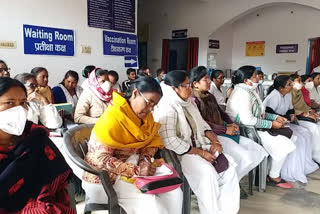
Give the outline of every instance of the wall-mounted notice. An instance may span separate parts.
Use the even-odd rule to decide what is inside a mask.
[[[103,54],[106,55],[124,56],[127,55],[133,56],[137,56],[137,36],[133,34],[119,33],[117,32],[103,31]]]
[[[128,68],[138,68],[138,57],[136,56],[124,56],[125,67]]]
[[[75,39],[73,30],[70,30],[54,28],[45,27],[29,25],[23,25],[24,49],[24,54],[47,55],[74,56],[74,41]]]
[[[253,42],[247,42],[246,45],[246,56],[264,56],[265,54],[265,41],[255,41]]]
[[[298,53],[298,44],[280,44],[282,45],[277,45],[276,48],[276,53],[280,54],[283,53]]]
[[[89,27],[101,28],[104,29],[120,31],[129,32],[135,32],[136,19],[135,10],[135,0],[87,0],[88,24]]]
[[[209,40],[209,48],[214,49],[220,49],[220,41],[218,40]]]
[[[184,29],[180,30],[173,30],[172,33],[172,38],[174,39],[183,38],[187,38],[187,29]]]

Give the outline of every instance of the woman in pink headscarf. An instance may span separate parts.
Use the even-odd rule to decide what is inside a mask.
[[[112,85],[108,79],[108,71],[98,68],[97,68],[92,72],[90,73],[88,82],[90,86],[84,90],[80,97],[75,111],[74,120],[76,123],[87,124],[95,124],[98,119],[103,113],[112,100],[112,91],[113,93]]]

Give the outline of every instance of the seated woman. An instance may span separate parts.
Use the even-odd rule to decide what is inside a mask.
[[[0,213],[77,213],[70,206],[69,197],[67,193],[67,187],[68,181],[71,171],[61,154],[54,144],[50,141],[44,128],[41,128],[27,121],[27,93],[23,84],[16,80],[5,77],[0,77],[0,115],[1,119],[0,128],[0,187],[1,191],[0,198]]]
[[[90,124],[95,124],[100,116],[102,115],[109,104],[111,103],[112,97],[111,83],[108,80],[108,71],[98,68],[89,74],[89,79],[88,83],[89,87],[84,90],[80,97],[75,110],[74,119],[75,123]],[[107,89],[106,89],[102,86],[107,86]]]
[[[54,101],[51,88],[48,85],[48,72],[46,68],[42,67],[36,67],[31,70],[31,75],[32,73],[35,77],[38,85],[38,88],[39,94],[46,98],[50,103],[54,103]]]
[[[300,76],[296,74],[294,74],[289,76],[292,82],[293,80],[293,88],[291,92],[292,98],[292,102],[296,117],[297,117],[299,124],[300,125],[306,128],[311,131],[312,135],[312,154],[313,160],[317,162],[318,163],[320,163],[320,141],[319,143],[320,135],[320,125],[318,121],[318,114],[307,105],[304,100],[302,92],[303,85],[302,85]]]
[[[0,59],[0,77],[10,77],[10,67],[9,69],[6,63],[4,63],[6,62]]]
[[[317,104],[320,105],[320,93],[318,87],[320,84],[320,73],[315,72],[311,74],[313,81],[306,83],[305,87],[310,93],[310,97],[311,101],[312,101]]]
[[[281,176],[284,180],[294,182],[299,181],[303,183],[307,183],[306,175],[307,175],[315,171],[319,168],[317,164],[312,160],[312,137],[311,132],[307,129],[299,125],[293,124],[296,120],[292,103],[291,91],[292,89],[292,82],[289,76],[282,75],[284,76],[279,76],[274,80],[274,84],[270,88],[267,96],[263,103],[266,108],[266,112],[279,115],[284,117],[288,119],[288,121],[293,122],[288,124],[294,135],[297,136],[297,140],[294,142],[296,146],[296,150],[292,152],[288,155],[286,160],[281,170]]]
[[[41,124],[47,128],[52,129],[56,129],[62,126],[62,119],[57,110],[55,106],[54,106],[44,97],[38,92],[38,85],[34,75],[27,73],[23,73],[16,76],[15,75],[15,79],[23,83],[27,90],[28,108],[28,112],[27,119],[32,122],[36,124]]]
[[[207,214],[221,213],[236,214],[239,209],[240,194],[239,181],[235,169],[236,163],[228,156],[229,166],[225,171],[218,173],[213,165],[215,160],[222,151],[222,146],[209,126],[202,118],[195,104],[191,102],[191,95],[192,91],[187,72],[178,70],[167,73],[164,81],[160,84],[164,95],[154,112],[155,120],[160,122],[161,126],[159,133],[162,137],[166,148],[173,151],[179,155],[183,173],[187,180],[192,190],[198,199],[200,213]]]
[[[182,192],[179,188],[169,192],[157,195],[147,194],[141,193],[133,184],[120,179],[120,176],[130,178],[137,176],[149,176],[155,174],[155,167],[150,163],[158,149],[163,148],[162,140],[158,133],[160,125],[153,120],[152,111],[155,105],[157,105],[162,96],[162,92],[158,83],[151,77],[141,77],[133,82],[123,98],[118,92],[113,92],[113,105],[110,105],[105,112],[99,119],[93,129],[88,145],[88,152],[85,159],[91,166],[107,171],[114,188],[117,194],[120,206],[124,208],[126,213],[135,214],[147,214],[151,213],[160,214],[166,214],[181,213],[182,209]],[[106,204],[108,199],[106,194],[100,183],[99,178],[91,174],[85,173],[84,178],[83,187],[90,202]]]
[[[232,80],[235,85],[235,88],[228,101],[226,111],[237,123],[249,126],[253,126],[259,129],[264,129],[262,130],[258,130],[258,134],[261,138],[262,144],[271,157],[271,167],[268,178],[268,184],[271,185],[283,188],[292,188],[292,185],[281,179],[280,174],[281,169],[289,153],[295,150],[295,145],[291,140],[284,136],[280,135],[274,136],[269,133],[267,129],[278,129],[283,127],[286,119],[280,116],[268,113],[265,113],[265,110],[261,100],[255,91],[258,83],[256,67],[250,66],[244,66],[235,71]]]
[[[215,98],[222,110],[225,110],[226,106],[227,90],[224,86],[223,87],[225,77],[223,71],[221,70],[215,70],[211,73],[210,80],[211,78],[211,83],[209,92],[213,95],[215,96]]]
[[[228,154],[232,156],[237,164],[237,172],[239,181],[261,162],[264,158],[268,156],[264,148],[253,141],[239,135],[239,128],[219,106],[217,101],[214,96],[210,93],[208,91],[210,87],[210,81],[206,67],[202,66],[191,69],[190,74],[190,83],[192,84],[193,92],[193,98],[203,118],[218,136],[218,139],[221,143],[224,151]]]

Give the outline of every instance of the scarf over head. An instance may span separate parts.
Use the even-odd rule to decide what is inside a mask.
[[[126,99],[116,92],[113,92],[113,104],[108,106],[108,107],[102,116],[98,120],[93,129],[94,134],[95,134],[98,141],[103,145],[116,149],[131,148],[140,149],[150,147],[154,147],[163,148],[162,140],[158,132],[160,128],[160,124],[155,122],[151,112],[142,120],[134,113]]]
[[[112,100],[112,95],[113,89],[110,88],[108,92],[105,92],[98,81],[96,74],[96,70],[101,68],[97,68],[91,72],[89,76],[88,81],[89,87],[98,98],[105,102],[110,102],[111,98]]]

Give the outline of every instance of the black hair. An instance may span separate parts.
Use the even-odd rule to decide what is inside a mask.
[[[320,73],[319,72],[315,72],[311,74],[311,76],[314,80],[319,74],[320,76]]]
[[[267,93],[268,95],[275,89],[279,91],[280,88],[285,88],[287,83],[290,79],[290,76],[286,75],[283,75],[276,77],[272,86],[270,86]]]
[[[257,70],[257,75],[264,75],[264,74],[260,69],[258,72]]]
[[[4,64],[7,68],[8,67],[5,61],[4,61],[0,59],[0,63]]]
[[[185,81],[188,76],[188,73],[186,71],[182,70],[173,70],[166,74],[164,81],[165,84],[171,86],[173,86],[177,88]]]
[[[232,78],[232,82],[234,85],[242,83],[247,79],[250,79],[253,75],[256,70],[257,69],[253,66],[247,65],[248,66],[243,66],[241,67],[233,73]]]
[[[131,74],[129,73],[135,72],[136,74],[136,70],[132,68],[128,68],[126,72],[128,76],[129,75]]]
[[[141,93],[152,92],[159,93],[162,98],[162,91],[160,86],[155,79],[149,76],[141,76],[136,79],[136,80],[132,82],[129,88],[126,92],[124,96],[125,99],[128,100],[130,99],[135,88],[136,89]]]
[[[96,68],[94,65],[87,65],[84,69],[83,68],[82,75],[84,78],[88,78],[90,73]]]
[[[64,85],[64,82],[67,78],[72,77],[78,82],[79,78],[79,76],[77,72],[72,70],[70,70],[65,74],[64,78],[60,84]]]
[[[225,73],[221,70],[217,69],[218,70],[213,70],[211,73],[210,78],[212,82],[214,78],[215,79],[218,78],[221,73]]]
[[[193,82],[199,82],[204,76],[208,74],[208,71],[206,67],[204,66],[197,66],[199,67],[195,67],[191,69],[190,74],[189,81],[192,87],[193,87]]]
[[[38,74],[42,72],[42,71],[46,71],[48,73],[47,69],[43,67],[36,67],[31,70],[31,75],[32,73],[35,77],[39,75]]]
[[[289,76],[291,81],[293,81],[298,78],[300,77],[297,73],[293,73],[295,74],[292,74]]]
[[[301,75],[301,79],[303,83],[304,82],[309,78],[312,76],[309,75]]]
[[[108,71],[108,75],[110,75],[114,77],[117,83],[119,79],[119,76],[117,72],[113,70],[109,70],[111,71]]]
[[[1,96],[6,93],[9,89],[16,87],[22,88],[25,93],[27,96],[27,92],[25,87],[22,83],[15,79],[12,79],[8,77],[0,77],[0,96]]]
[[[103,75],[107,75],[108,73],[108,71],[106,70],[104,70],[100,68],[99,68],[95,70],[95,73],[97,78]]]
[[[17,75],[13,78],[19,81],[23,84],[26,84],[27,81],[33,78],[34,78],[36,77],[32,74],[28,73],[22,73]]]
[[[161,68],[157,69],[156,73],[158,77],[162,72],[166,72]]]
[[[272,76],[273,81],[278,75],[277,73],[273,73]]]

